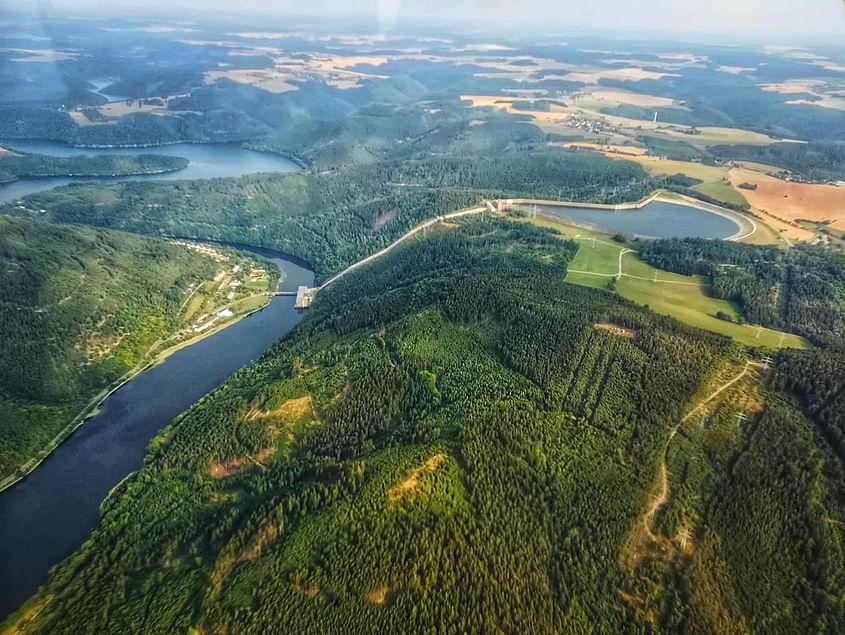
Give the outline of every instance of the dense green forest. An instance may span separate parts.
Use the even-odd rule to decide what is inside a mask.
[[[172,331],[188,285],[214,276],[214,263],[209,259],[163,241],[106,230],[52,224],[37,220],[0,216],[0,339],[3,343],[0,368],[0,478],[7,476],[48,444],[94,395],[136,365],[158,338]]]
[[[610,160],[598,155],[557,150],[509,153],[487,158],[434,158],[416,161],[388,162],[327,171],[313,171],[188,182],[77,184],[27,197],[25,208],[47,210],[46,217],[57,222],[81,223],[148,234],[161,234],[225,240],[274,248],[309,261],[322,278],[383,247],[424,219],[477,203],[484,196],[524,195],[572,200],[598,200],[612,203],[640,199],[659,184],[634,163]],[[2,213],[28,213],[9,204],[0,208]]]
[[[620,543],[646,495],[668,422],[679,417],[708,367],[726,349],[724,340],[685,329],[601,292],[566,285],[562,280],[575,247],[539,229],[489,221],[408,248],[329,290],[294,338],[273,348],[258,365],[241,372],[154,440],[144,469],[115,492],[105,505],[102,525],[78,555],[57,570],[43,597],[53,597],[39,618],[44,631],[171,632],[197,625],[208,630],[314,632],[488,629],[562,631],[590,622],[616,632],[630,619],[619,610],[617,557]],[[592,323],[609,319],[638,330],[634,342],[595,329]],[[260,457],[261,467],[246,468],[245,456]]]
[[[757,162],[779,167],[802,174],[811,179],[824,180],[842,180],[845,175],[845,144],[831,142],[812,142],[807,144],[785,143],[778,143],[767,145],[712,146],[707,150],[711,155],[718,159],[744,160]]]
[[[8,182],[20,177],[28,177],[32,178],[58,176],[92,177],[137,175],[142,174],[159,174],[181,170],[188,165],[188,160],[183,158],[163,155],[145,154],[130,156],[113,155],[56,157],[48,155],[11,153],[7,154],[0,153],[0,182]]]
[[[44,139],[76,146],[91,146],[138,147],[159,145],[183,141],[194,142],[222,142],[245,141],[264,133],[264,128],[231,112],[225,113],[210,113],[204,117],[197,114],[186,114],[175,117],[164,117],[146,113],[135,113],[121,117],[108,125],[78,126],[67,112],[39,105],[0,104],[0,136],[5,139]]]
[[[294,331],[167,426],[150,442],[143,466],[110,492],[90,539],[51,571],[48,582],[0,631],[48,633],[705,633],[844,633],[845,610],[845,256],[817,246],[780,248],[695,239],[625,242],[660,270],[703,275],[710,294],[737,304],[739,319],[807,336],[814,350],[750,351],[715,333],[694,329],[616,296],[616,277],[600,290],[563,282],[579,246],[550,230],[494,214],[441,224],[325,288]],[[819,49],[817,58],[731,46],[656,42],[513,37],[506,49],[474,36],[312,34],[313,24],[290,19],[279,34],[235,18],[174,29],[120,17],[55,21],[45,9],[33,22],[0,24],[9,46],[0,51],[0,139],[43,139],[89,147],[228,142],[287,156],[303,171],[197,181],[77,183],[0,206],[0,480],[36,456],[97,394],[145,358],[151,346],[216,305],[211,279],[218,265],[161,237],[212,239],[279,249],[309,262],[319,281],[387,245],[423,220],[492,198],[529,197],[610,203],[637,200],[660,187],[713,201],[690,188],[702,182],[683,175],[655,177],[633,162],[558,147],[563,141],[626,139],[657,156],[715,164],[731,160],[759,161],[819,180],[843,179],[845,112],[816,105],[822,94],[770,91],[769,86],[803,79],[826,95],[844,77],[838,53]],[[184,168],[184,159],[154,155],[81,157],[1,154],[0,183],[20,177],[156,173]],[[579,101],[598,87],[668,98],[657,112],[663,131],[580,118]],[[695,126],[729,126],[808,143],[709,146]],[[651,123],[656,110],[610,99],[597,110]],[[573,118],[536,126],[532,114],[574,104]],[[266,90],[248,83],[249,72],[275,69],[287,77]],[[471,106],[465,95],[493,96],[518,112]]]
[[[791,331],[807,337],[816,344],[831,344],[845,338],[845,256],[829,249],[799,244],[786,251],[775,247],[699,239],[643,241],[639,247],[639,253],[648,263],[660,268],[682,274],[699,274],[709,277],[714,297],[736,301],[749,322]]]
[[[714,371],[737,353],[727,339],[679,325],[606,292],[565,284],[566,267],[578,247],[532,225],[485,219],[406,246],[328,289],[295,332],[175,421],[151,442],[144,468],[121,485],[104,503],[102,523],[80,551],[54,570],[48,585],[28,604],[39,614],[27,627],[34,632],[183,632],[190,628],[243,633],[280,632],[717,632],[733,625],[735,632],[840,631],[842,626],[842,532],[824,519],[842,521],[840,467],[818,442],[812,426],[786,402],[741,428],[725,424],[670,461],[711,462],[704,476],[691,469],[677,471],[691,489],[686,509],[669,508],[661,526],[707,500],[701,551],[666,564],[659,560],[626,566],[626,539],[647,501],[668,434]],[[603,322],[627,329],[631,338],[594,327]]]
[[[685,532],[690,542],[682,558],[655,557],[642,563],[626,592],[643,600],[636,608],[644,615],[662,616],[661,629],[668,632],[713,633],[837,633],[843,630],[843,599],[845,595],[845,562],[843,558],[845,474],[842,464],[812,420],[803,415],[789,398],[778,395],[771,386],[765,395],[764,411],[756,408],[739,424],[738,416],[746,412],[741,405],[722,403],[683,424],[669,447],[667,457],[672,496],[658,518],[659,535],[676,539]]]

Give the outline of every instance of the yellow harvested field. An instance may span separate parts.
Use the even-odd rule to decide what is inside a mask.
[[[574,110],[570,108],[553,105],[550,111],[534,111],[520,110],[514,107],[514,104],[534,102],[534,99],[528,98],[478,95],[462,95],[460,99],[470,101],[472,107],[494,107],[510,113],[530,116],[536,124],[559,124],[567,119],[573,114]]]
[[[143,103],[139,100],[116,101],[107,103],[97,107],[98,112],[106,117],[117,118],[131,114],[144,113],[162,116],[171,115],[175,112],[168,110],[166,103],[169,97],[160,97],[165,105],[159,105]],[[77,125],[86,126],[110,124],[115,122],[110,121],[91,121],[81,109],[68,111],[68,114]]]
[[[845,110],[845,98],[829,96],[823,96],[821,99],[813,101],[804,99],[792,100],[787,101],[786,104],[797,105],[808,105],[825,108],[840,110]]]
[[[836,72],[845,72],[845,65],[839,64],[826,59],[816,59],[813,63],[816,65],[828,70]]]
[[[694,130],[691,127],[629,118],[597,112],[594,107],[600,106],[589,94],[574,101],[572,106],[567,107],[555,106],[549,111],[521,111],[514,109],[512,102],[516,102],[520,99],[499,96],[483,95],[462,95],[461,99],[470,101],[473,107],[496,107],[511,113],[528,114],[545,132],[561,132],[560,126],[566,127],[565,121],[572,115],[589,119],[600,120],[619,129],[619,133],[636,136],[646,131],[653,135],[676,140],[680,140],[693,145],[747,144],[752,145],[765,145],[786,140],[773,138],[763,134],[737,128],[715,127],[701,127]],[[533,101],[528,98],[522,98],[523,101]]]
[[[496,51],[503,51],[514,50],[513,48],[499,44],[470,44],[454,50],[483,52]]]
[[[741,190],[752,206],[778,218],[793,222],[802,219],[818,222],[829,222],[830,227],[840,231],[845,230],[845,188],[831,185],[786,182],[751,170],[737,168],[730,171],[730,180],[735,187],[742,183],[750,183],[757,186],[756,190]]]
[[[100,113],[106,116],[113,117],[119,117],[130,114],[137,113],[156,113],[157,111],[166,110],[163,106],[155,105],[142,104],[138,101],[132,101],[130,102],[123,101],[119,102],[110,102],[99,107]]]
[[[30,49],[8,48],[1,48],[0,52],[11,53],[19,57],[10,58],[10,61],[17,62],[52,62],[73,60],[77,58],[77,54],[72,52],[49,49]]]
[[[470,101],[472,107],[494,107],[502,109],[508,112],[522,112],[520,111],[515,111],[513,107],[513,102],[526,101],[532,101],[534,100],[512,98],[500,96],[472,95],[461,95],[460,99]]]
[[[623,104],[646,107],[672,107],[676,106],[674,100],[669,98],[643,94],[621,91],[597,90],[590,93],[594,99],[599,101],[610,102],[614,105]]]
[[[630,156],[618,154],[611,152],[605,152],[606,156],[634,161],[643,166],[652,175],[668,175],[683,174],[707,182],[724,180],[729,172],[724,168],[706,165],[700,163],[671,160],[648,156]]]
[[[815,93],[817,89],[826,83],[822,80],[818,80],[808,79],[806,80],[788,80],[778,83],[773,83],[761,84],[760,87],[763,91],[776,92],[782,94],[809,93]]]
[[[723,65],[716,67],[718,71],[727,73],[736,74],[741,74],[745,72],[751,72],[756,70],[756,68],[750,67],[728,66]]]
[[[631,155],[638,156],[645,155],[648,150],[642,147],[625,145],[602,145],[594,143],[584,142],[566,142],[564,143],[552,143],[549,145],[559,145],[560,147],[575,148],[582,148],[594,150],[609,154],[614,153],[620,155],[624,155],[624,158],[630,159]]]
[[[360,80],[366,78],[384,78],[384,76],[374,75],[347,70],[350,67],[360,64],[382,65],[389,60],[384,56],[354,56],[320,55],[302,59],[287,57],[274,57],[274,67],[267,69],[233,69],[209,71],[205,73],[205,82],[210,83],[225,78],[239,83],[246,84],[274,93],[280,93],[298,90],[298,86],[290,81],[304,79],[309,76],[318,75],[329,85],[342,89],[354,88],[360,86]]]
[[[659,123],[653,130],[662,135],[678,140],[683,140],[695,145],[747,144],[752,145],[766,145],[781,141],[760,133],[736,128],[714,127],[705,127],[697,128],[700,134],[694,135],[679,131],[679,127],[668,129],[662,129]]]
[[[738,162],[740,167],[765,174],[772,173],[776,173],[782,171],[783,169],[776,166],[760,163],[748,161]]]
[[[663,53],[656,56],[661,59],[678,61],[688,63],[694,63],[705,62],[708,58],[704,56],[696,55],[692,53],[684,52],[680,53]]]
[[[89,119],[88,119],[82,111],[78,110],[72,110],[67,113],[77,126],[89,126],[96,124]]]
[[[763,90],[787,95],[792,94],[807,93],[817,96],[817,101],[803,98],[791,100],[785,103],[795,105],[811,105],[819,107],[841,110],[845,110],[845,99],[842,86],[831,85],[829,81],[817,79],[810,79],[806,80],[789,80],[779,83],[773,83],[760,85]]]
[[[636,67],[629,67],[627,68],[580,70],[572,71],[564,75],[554,78],[566,81],[575,81],[590,84],[598,84],[601,79],[608,79],[626,81],[638,81],[648,79],[659,79],[669,76],[678,76],[674,73],[649,71]]]
[[[287,80],[291,76],[287,73],[280,73],[271,69],[269,70],[241,70],[209,71],[205,73],[205,79],[206,83],[212,83],[220,79],[228,79],[238,83],[251,85],[266,91],[273,93],[280,93],[297,90],[296,86],[288,83]]]
[[[770,227],[772,231],[787,241],[798,242],[810,242],[817,236],[814,232],[787,221],[781,219],[771,214],[752,206],[751,211],[762,223]],[[759,231],[750,240],[742,242],[749,242],[757,244],[766,244],[759,235]],[[762,224],[758,222],[758,227]]]

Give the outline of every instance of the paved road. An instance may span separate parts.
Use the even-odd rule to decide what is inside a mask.
[[[383,249],[368,256],[347,268],[329,279],[320,286],[320,291],[347,274],[364,266],[378,259],[390,252],[395,247],[414,235],[438,223],[448,220],[464,216],[482,213],[489,209],[486,205],[475,208],[453,212],[432,218],[418,225],[409,231],[392,243]]]

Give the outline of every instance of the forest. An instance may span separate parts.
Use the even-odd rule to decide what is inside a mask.
[[[472,205],[485,197],[533,196],[571,200],[597,200],[611,203],[638,199],[648,194],[658,183],[633,162],[615,161],[596,155],[554,149],[508,153],[486,158],[446,157],[351,166],[335,170],[316,170],[189,182],[74,184],[25,198],[23,211],[14,205],[0,206],[2,214],[28,214],[27,210],[47,209],[46,217],[54,222],[79,223],[147,234],[209,238],[272,248],[304,259],[322,279],[386,245],[424,219]]]
[[[89,177],[142,175],[147,174],[160,174],[177,171],[185,168],[188,164],[188,160],[184,158],[164,155],[144,154],[127,156],[115,155],[88,156],[82,155],[64,157],[36,154],[21,154],[13,150],[8,153],[0,153],[0,182],[9,182],[21,177],[33,178],[59,176]]]
[[[648,497],[668,433],[717,367],[737,354],[730,340],[680,325],[607,292],[565,284],[566,267],[578,247],[548,230],[488,217],[410,244],[330,287],[295,331],[163,430],[150,444],[144,468],[125,481],[104,503],[102,522],[82,548],[53,571],[49,583],[23,608],[37,607],[38,616],[27,624],[32,632],[183,632],[190,628],[209,631],[330,633],[337,632],[714,632],[729,619],[743,632],[839,631],[843,625],[841,531],[825,530],[822,513],[841,520],[834,470],[803,417],[787,404],[744,432],[731,427],[734,440],[714,460],[737,461],[731,478],[718,477],[705,493],[712,502],[702,544],[719,551],[670,564],[625,565],[626,539]],[[789,465],[791,491],[769,488],[762,498],[759,469],[779,473]],[[730,614],[714,615],[711,585],[727,593]],[[788,464],[764,451],[773,435],[788,454]],[[757,541],[747,532],[747,522],[780,542]],[[595,327],[605,322],[634,333],[630,339]],[[751,516],[730,501],[760,499]],[[795,536],[776,536],[785,522]],[[824,493],[811,505],[810,490]],[[775,547],[782,561],[767,559]]]
[[[0,479],[7,476],[40,451],[73,419],[92,397],[136,365],[157,339],[173,330],[188,285],[214,277],[213,261],[164,241],[100,229],[53,224],[38,220],[0,216],[0,341],[4,342],[0,365]]]
[[[528,222],[494,214],[441,224],[325,288],[295,330],[163,428],[150,442],[142,465],[110,492],[88,541],[52,569],[46,583],[0,630],[42,633],[634,633],[844,633],[845,623],[845,256],[817,246],[774,247],[705,240],[615,240],[661,270],[701,275],[713,296],[735,303],[739,320],[805,335],[813,350],[747,349],[726,337],[682,324],[618,296],[614,276],[599,290],[564,282],[580,244]],[[652,155],[715,164],[733,160],[758,161],[821,181],[842,178],[845,112],[812,104],[819,96],[768,91],[764,85],[822,74],[820,61],[743,48],[678,43],[532,38],[505,49],[477,39],[305,34],[308,25],[292,19],[280,35],[234,20],[206,25],[195,16],[187,29],[142,28],[134,19],[46,21],[58,62],[39,62],[41,23],[0,25],[16,48],[0,49],[0,139],[13,150],[15,139],[43,139],[84,147],[227,142],[291,157],[300,172],[190,181],[75,183],[0,206],[0,480],[43,456],[43,450],[88,404],[181,327],[216,302],[198,290],[218,272],[213,261],[161,238],[206,239],[273,248],[308,262],[319,282],[390,243],[425,219],[494,198],[528,197],[609,203],[637,200],[659,188],[713,200],[690,189],[700,181],[681,175],[654,177],[634,162],[559,147],[571,140],[610,139],[606,125],[566,120],[559,110],[583,89],[646,95],[658,110],[608,96],[595,110],[669,127],[662,133],[634,123],[625,134]],[[184,159],[150,155],[63,158],[0,154],[0,183],[21,177],[158,173],[184,168]],[[670,141],[673,125],[734,127],[807,143],[708,146],[695,129]],[[274,67],[298,70],[265,90],[249,81]],[[492,96],[517,110],[470,106],[466,95]],[[553,125],[533,125],[536,114],[562,115]],[[711,402],[704,402],[732,377],[739,381]],[[547,95],[536,102],[519,101],[518,94]]]
[[[831,345],[845,338],[845,256],[829,249],[806,245],[797,245],[788,250],[765,246],[699,239],[641,241],[639,255],[655,267],[683,274],[699,274],[709,277],[714,297],[737,302],[746,320],[752,323],[790,331],[806,337],[818,345]]]
[[[845,167],[845,146],[839,143],[818,141],[804,144],[783,143],[755,146],[751,145],[713,146],[708,149],[709,154],[718,159],[743,160],[757,162],[775,166],[801,174],[808,178],[821,181],[830,180],[841,180]]]

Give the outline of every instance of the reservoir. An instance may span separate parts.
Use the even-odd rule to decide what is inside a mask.
[[[123,386],[104,401],[98,413],[73,433],[26,478],[0,494],[0,620],[15,610],[46,581],[48,569],[75,551],[86,539],[99,520],[99,506],[110,490],[131,472],[140,469],[149,440],[173,419],[239,369],[255,360],[279,338],[289,332],[302,318],[302,313],[294,309],[294,296],[275,296],[267,307],[204,339],[171,355],[163,363],[144,372]],[[279,290],[296,290],[299,285],[313,286],[315,276],[306,267],[273,251],[249,248],[273,260],[284,271]]]
[[[301,169],[295,163],[278,155],[246,149],[234,144],[177,144],[144,148],[82,149],[50,142],[14,140],[0,143],[4,147],[9,147],[27,153],[61,156],[118,154],[122,155],[143,154],[154,154],[183,157],[189,160],[189,164],[185,169],[164,174],[128,176],[111,178],[74,177],[23,178],[8,184],[0,185],[0,203],[19,199],[27,195],[75,182],[114,180],[167,180],[200,179],[223,177],[237,177],[258,172],[289,172]]]
[[[610,232],[620,232],[646,238],[681,238],[690,237],[724,239],[732,236],[742,229],[738,222],[721,215],[678,203],[656,200],[639,209],[629,209],[617,211],[591,208],[560,206],[537,206],[538,211],[572,221],[581,222],[591,227]]]

